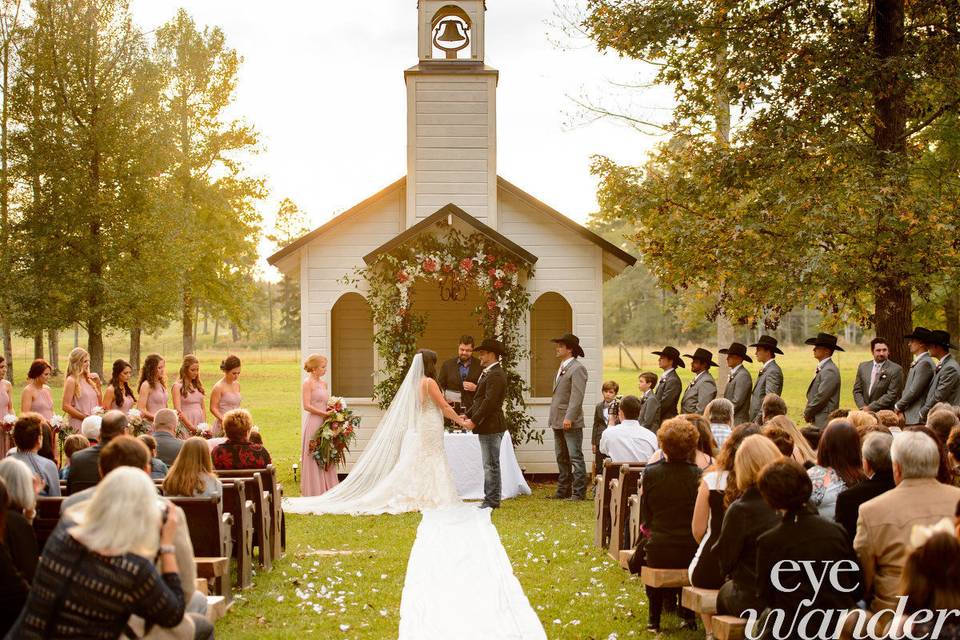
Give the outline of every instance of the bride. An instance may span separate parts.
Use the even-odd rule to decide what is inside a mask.
[[[320,496],[288,499],[284,508],[293,513],[368,515],[419,511],[461,504],[445,454],[443,440],[443,416],[466,428],[467,420],[456,414],[445,400],[436,380],[437,353],[421,348],[416,354],[402,384],[368,444],[344,482]]]

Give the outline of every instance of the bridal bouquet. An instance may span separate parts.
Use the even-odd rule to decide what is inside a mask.
[[[64,443],[67,437],[78,432],[76,429],[70,425],[68,421],[64,420],[62,416],[54,414],[49,422],[51,429],[57,438],[59,450],[59,459],[62,460]]]
[[[2,428],[3,432],[8,434],[12,433],[15,424],[17,419],[14,414],[8,414],[3,417],[2,422],[0,422],[0,428]]]
[[[132,435],[136,437],[150,432],[150,425],[143,417],[140,411],[135,406],[128,411],[127,416]]]
[[[361,418],[348,409],[345,399],[338,397],[332,397],[328,402],[327,409],[329,413],[323,424],[311,440],[309,444],[309,452],[317,462],[321,469],[326,469],[333,465],[342,466],[346,461],[346,455],[356,436],[355,430],[359,425]]]
[[[213,435],[212,429],[208,423],[204,422],[196,425],[196,435],[205,439],[210,439]]]

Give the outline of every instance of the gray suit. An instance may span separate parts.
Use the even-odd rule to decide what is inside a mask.
[[[906,424],[910,425],[925,422],[920,417],[920,411],[925,402],[929,388],[935,372],[935,365],[931,356],[925,352],[915,359],[910,366],[903,391],[900,398],[895,405],[895,409],[904,414]]]
[[[930,409],[939,402],[946,402],[956,406],[960,405],[960,365],[951,354],[947,353],[939,362],[936,368],[924,403],[919,413],[921,422],[925,422]]]
[[[702,371],[688,386],[684,392],[681,402],[681,411],[684,413],[693,413],[702,414],[707,404],[717,397],[717,387],[713,376],[707,371]]]
[[[804,419],[808,422],[821,429],[826,425],[829,414],[839,407],[839,399],[841,384],[840,371],[831,358],[819,364],[815,376],[808,387],[807,396],[807,404],[804,410]]]
[[[655,432],[660,422],[660,411],[658,398],[653,391],[651,391],[641,398],[641,412],[638,420],[641,425]]]
[[[575,359],[563,366],[555,380],[549,415],[549,424],[553,431],[555,450],[559,473],[557,491],[557,496],[584,498],[586,491],[586,468],[582,450],[584,423],[583,403],[588,376],[587,368],[578,359]],[[570,429],[564,431],[562,423],[567,419],[573,424]]]
[[[858,409],[865,406],[873,411],[888,410],[893,408],[901,393],[903,382],[903,369],[897,364],[888,360],[881,364],[879,377],[871,390],[870,384],[873,373],[874,361],[870,360],[859,365],[853,391],[854,401]]]
[[[772,358],[762,365],[752,391],[750,410],[750,421],[759,423],[761,418],[763,398],[768,394],[775,394],[782,397],[783,383],[783,376],[782,371],[775,359],[776,358]]]
[[[677,408],[682,390],[682,383],[675,369],[661,377],[655,390],[659,407],[659,422],[655,425],[650,426],[655,431],[659,428],[659,424],[666,420],[678,416]]]
[[[724,391],[724,397],[732,402],[734,406],[734,424],[737,425],[750,421],[752,378],[750,374],[743,365],[740,365],[728,380],[727,384]]]

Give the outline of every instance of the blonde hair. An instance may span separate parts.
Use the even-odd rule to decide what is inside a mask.
[[[743,492],[756,485],[760,472],[767,464],[783,457],[781,453],[772,440],[763,435],[755,434],[744,439],[737,451],[734,462],[734,467],[738,489]]]
[[[246,409],[238,408],[227,412],[223,418],[222,423],[225,434],[229,440],[236,442],[245,440],[253,426],[253,420],[251,415]]]
[[[326,364],[328,361],[326,356],[314,353],[308,356],[305,360],[303,366],[304,371],[308,372],[312,372],[322,364]]]
[[[214,475],[210,451],[207,441],[198,437],[191,437],[185,441],[173,464],[163,482],[163,491],[165,495],[191,497],[204,491],[205,487],[203,474]]]
[[[71,534],[91,551],[112,555],[133,553],[152,560],[158,551],[161,525],[161,511],[155,486],[149,476],[143,470],[130,467],[119,467],[106,475],[97,486],[91,498],[70,508],[66,512],[77,525],[71,529]]]
[[[867,433],[874,427],[879,424],[877,417],[874,413],[860,410],[856,410],[849,413],[846,419],[853,425],[862,441]]]
[[[75,383],[73,394],[75,400],[80,398],[80,384],[82,377],[82,364],[84,359],[89,357],[88,351],[80,347],[76,347],[70,352],[68,362],[67,377],[73,376]]]
[[[0,480],[5,484],[10,501],[11,506],[21,510],[34,509],[36,504],[36,495],[33,484],[33,474],[30,468],[20,460],[10,456],[0,460]]]
[[[794,442],[795,451],[798,451],[805,462],[815,463],[817,458],[815,452],[812,448],[809,443],[795,423],[786,416],[780,415],[771,419],[767,424],[781,428],[790,434]]]

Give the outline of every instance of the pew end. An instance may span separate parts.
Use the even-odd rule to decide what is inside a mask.
[[[689,582],[687,569],[670,569],[652,568],[644,565],[641,570],[641,579],[644,585],[655,588],[673,588],[689,586]]]
[[[698,588],[690,586],[685,586],[682,590],[681,602],[682,606],[699,614],[708,615],[716,615],[716,608],[718,590],[706,589]]]
[[[719,615],[712,618],[712,629],[716,640],[744,640],[747,621],[748,620],[734,616]]]

